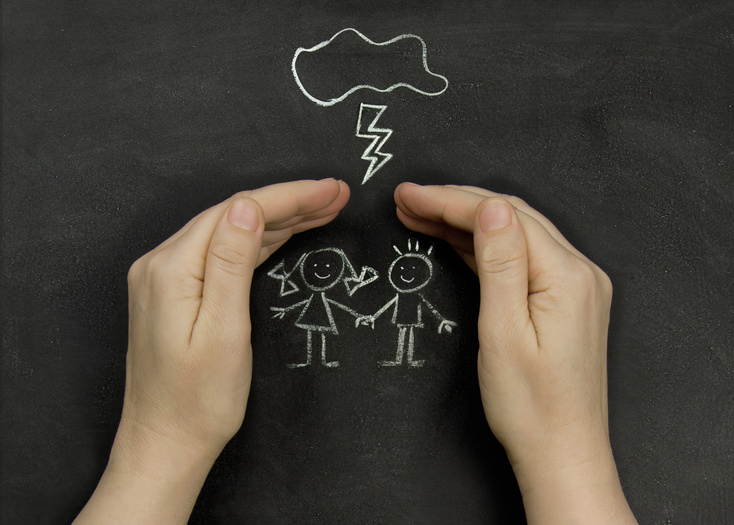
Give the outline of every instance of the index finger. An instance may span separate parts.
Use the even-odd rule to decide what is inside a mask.
[[[472,186],[460,185],[447,185],[447,187],[477,194],[484,198],[489,197],[502,197],[511,203],[516,209],[533,218],[541,224],[560,244],[580,258],[586,261],[586,257],[573,246],[548,218],[533,208],[522,199],[516,196],[499,193],[482,188]]]
[[[478,187],[450,185],[444,186],[420,186],[409,184],[402,184],[395,190],[396,202],[401,211],[416,219],[423,219],[435,222],[442,222],[460,230],[472,232],[474,224],[474,212],[479,204],[488,197],[501,197],[509,201],[518,211],[521,221],[526,217],[530,217],[536,221],[561,245],[576,256],[586,261],[586,257],[570,244],[555,226],[545,217],[519,198],[489,191]],[[411,192],[421,192],[421,198],[416,198]]]
[[[345,182],[331,178],[317,181],[309,180],[302,180],[271,185],[250,191],[248,196],[258,202],[262,208],[265,216],[266,229],[280,226],[284,223],[290,224],[299,218],[308,217],[313,220],[318,216],[330,215],[343,208],[349,197],[349,189]]]
[[[423,233],[438,235],[452,244],[473,270],[477,271],[473,245],[469,246],[468,242],[469,233],[474,232],[477,209],[488,197],[456,187],[442,186],[421,186],[410,184],[402,184],[396,189],[395,198],[398,209],[403,215],[399,218],[410,228]],[[529,273],[533,290],[539,290],[545,287],[544,281],[541,277],[546,273],[545,269],[564,267],[569,257],[577,259],[576,252],[553,236],[538,220],[519,209],[514,208],[527,240],[528,249]],[[454,240],[457,235],[459,240]]]
[[[154,252],[171,247],[181,255],[194,250],[201,256],[205,257],[209,242],[222,215],[232,200],[244,196],[251,198],[259,203],[262,209],[265,222],[265,231],[263,246],[265,253],[260,256],[259,264],[276,248],[268,249],[273,244],[280,246],[295,232],[328,222],[343,208],[349,198],[349,189],[346,183],[332,179],[316,180],[302,180],[276,184],[238,193],[226,200],[206,210],[193,219],[182,229],[162,244]]]

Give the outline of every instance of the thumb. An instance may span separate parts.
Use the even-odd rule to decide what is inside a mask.
[[[481,202],[476,211],[474,229],[474,245],[480,288],[479,336],[481,348],[495,352],[509,351],[522,343],[530,322],[528,306],[528,260],[526,240],[517,212],[506,199],[491,197]]]
[[[249,321],[249,304],[251,284],[254,270],[257,264],[262,244],[264,225],[263,211],[257,201],[250,198],[241,197],[234,200],[225,211],[219,221],[212,236],[206,257],[200,316],[202,312],[219,324],[233,322],[238,326]]]

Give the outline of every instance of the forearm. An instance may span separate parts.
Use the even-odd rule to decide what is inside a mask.
[[[186,524],[201,489],[214,460],[208,455],[173,444],[143,439],[134,444],[129,433],[121,429],[115,441],[108,465],[92,497],[75,521],[74,525],[106,523],[111,524],[133,523],[140,524]]]

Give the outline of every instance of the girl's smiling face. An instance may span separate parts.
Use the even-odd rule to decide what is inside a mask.
[[[334,250],[328,248],[309,253],[302,262],[301,267],[301,274],[307,286],[314,291],[323,291],[330,288],[339,281],[344,271],[344,262],[341,254]]]

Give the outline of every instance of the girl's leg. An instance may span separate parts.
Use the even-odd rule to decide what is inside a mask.
[[[326,361],[326,333],[321,331],[321,358],[323,366],[332,367],[339,367],[339,361]]]
[[[305,363],[296,363],[288,364],[288,368],[296,368],[305,367],[310,365],[312,360],[312,330],[306,330],[307,336],[307,358]]]

